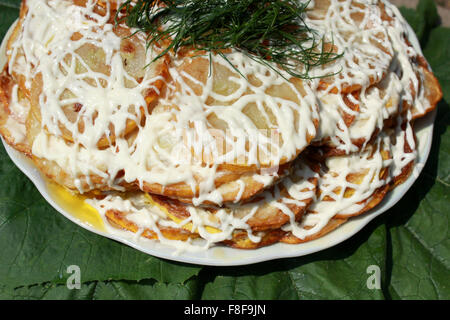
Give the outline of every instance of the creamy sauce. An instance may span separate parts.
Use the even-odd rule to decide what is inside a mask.
[[[158,239],[169,245],[177,245],[180,241],[167,239],[159,230],[157,226],[180,228],[197,233],[201,236],[202,240],[196,240],[195,244],[200,245],[205,249],[223,241],[231,239],[235,230],[245,230],[251,242],[258,242],[262,239],[258,234],[253,233],[248,221],[259,211],[269,207],[280,210],[294,219],[294,213],[289,209],[288,205],[306,206],[305,201],[314,198],[316,185],[307,180],[317,176],[305,164],[298,164],[295,175],[300,178],[298,182],[292,181],[289,177],[284,180],[271,192],[266,192],[261,195],[262,200],[251,204],[242,204],[227,208],[219,209],[213,213],[201,207],[185,205],[190,215],[185,219],[176,218],[160,205],[153,201],[149,195],[138,193],[126,198],[121,195],[110,195],[101,200],[89,199],[88,203],[97,209],[104,218],[109,210],[117,210],[126,213],[126,219],[141,227],[155,231],[158,235]],[[281,196],[279,192],[285,187],[289,196]]]
[[[316,141],[325,141],[329,140],[328,144],[348,154],[363,149],[374,133],[383,129],[384,121],[396,117],[401,110],[401,99],[417,107],[419,113],[425,111],[429,106],[415,74],[421,72],[413,60],[421,54],[406,44],[405,32],[407,33],[406,22],[394,6],[385,1],[358,1],[359,6],[350,1],[329,1],[326,12],[312,10],[306,22],[316,29],[343,54],[342,58],[326,67],[313,69],[312,72],[317,75],[331,74],[340,71],[333,79],[333,83],[324,90],[319,90],[318,95],[321,102],[319,133],[316,137]],[[342,89],[354,86],[358,88],[360,97],[351,102],[359,105],[359,111],[355,112],[345,103],[343,98],[353,99]],[[356,117],[349,127],[344,121],[343,113]],[[322,0],[315,3],[327,6],[328,1]],[[354,141],[360,141],[364,141],[363,146],[355,145]],[[380,82],[381,86],[372,87],[372,83]]]

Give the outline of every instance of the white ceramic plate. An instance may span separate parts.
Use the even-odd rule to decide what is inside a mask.
[[[280,243],[254,250],[242,250],[225,247],[214,247],[205,251],[176,253],[174,248],[164,245],[159,242],[137,237],[130,232],[109,231],[101,230],[86,222],[79,219],[71,213],[63,209],[52,196],[45,179],[31,162],[31,161],[2,141],[7,153],[15,164],[35,185],[44,198],[59,212],[74,223],[90,231],[105,237],[118,241],[150,255],[176,261],[204,265],[227,266],[249,264],[281,258],[302,256],[326,249],[340,243],[354,235],[376,217],[385,212],[398,202],[413,184],[419,175],[428,157],[432,145],[433,124],[436,112],[432,112],[415,123],[415,131],[417,135],[418,149],[418,156],[415,170],[408,180],[388,194],[381,204],[364,215],[350,219],[344,224],[330,233],[316,240],[296,245],[292,245]],[[6,63],[5,50],[6,43],[4,39],[0,49],[0,68]],[[412,29],[410,39],[419,51],[420,47]],[[12,25],[5,39],[7,39],[12,30]]]

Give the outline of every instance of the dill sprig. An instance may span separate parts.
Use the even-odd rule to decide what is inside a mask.
[[[310,79],[308,73],[311,68],[329,63],[341,56],[333,52],[333,46],[317,36],[316,32],[307,26],[303,18],[309,2],[302,2],[298,0],[156,0],[152,1],[138,0],[129,0],[124,2],[120,8],[116,17],[116,23],[125,22],[128,26],[144,32],[148,35],[148,47],[162,40],[169,41],[169,45],[154,60],[158,59],[171,50],[176,53],[183,47],[189,47],[196,50],[219,54],[229,62],[223,52],[228,49],[233,48],[242,52],[254,60],[267,66],[280,73],[272,64],[273,62],[290,75],[296,77],[304,79]]]

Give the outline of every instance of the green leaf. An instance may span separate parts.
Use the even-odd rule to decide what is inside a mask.
[[[139,282],[135,281],[110,281],[102,282],[98,281],[82,284],[79,289],[69,289],[64,285],[57,285],[48,283],[13,289],[6,287],[0,287],[0,299],[17,300],[31,299],[36,300],[65,300],[69,299],[86,300],[119,300],[130,299],[137,300],[141,299],[150,300],[177,300],[196,299],[198,294],[197,282],[193,280],[189,280],[185,283],[171,283],[167,284],[150,280],[144,280]]]
[[[65,282],[69,275],[66,271],[68,266],[75,265],[81,267],[82,281],[119,279],[136,280],[151,278],[164,282],[183,282],[199,272],[199,267],[184,265],[155,258],[128,247],[89,232],[77,226],[50,207],[36,190],[32,190],[31,182],[27,182],[21,192],[18,187],[15,194],[9,190],[6,197],[0,193],[0,243],[8,245],[2,245],[2,253],[0,257],[0,277],[2,284],[10,286],[27,285],[50,281],[57,283]],[[13,174],[20,177],[22,174],[16,169],[11,168],[9,172],[0,171],[0,181],[9,181],[2,178]],[[2,148],[0,155],[3,164],[7,162]],[[23,189],[31,189],[27,193],[27,199],[23,200]]]
[[[6,8],[11,7],[9,8],[14,8],[19,9],[21,4],[21,0],[0,0],[0,6]]]
[[[432,29],[438,25],[440,20],[436,5],[433,0],[420,0],[416,9],[416,10],[408,8],[403,7],[399,8],[402,14],[411,26],[415,32],[419,39],[422,46],[424,46],[428,41],[429,34]]]
[[[89,232],[77,226],[65,218],[50,206],[46,202],[31,182],[16,168],[7,155],[2,146],[0,150],[0,180],[3,185],[0,189],[0,243],[4,244],[1,249],[0,262],[0,274],[1,284],[13,287],[51,281],[58,283],[64,283],[69,275],[66,271],[69,265],[78,265],[81,269],[83,281],[119,279],[136,280],[151,278],[164,282],[183,282],[199,272],[199,267],[170,262],[147,255],[131,248]]]
[[[0,39],[2,39],[13,22],[17,19],[19,15],[19,11],[20,1],[12,0],[1,0],[0,3]]]
[[[155,258],[118,243],[93,234],[82,229],[66,219],[46,203],[34,186],[15,166],[11,161],[2,146],[0,150],[0,241],[2,245],[0,259],[0,284],[10,287],[24,286],[45,282],[64,283],[69,275],[66,271],[69,265],[78,265],[81,269],[83,282],[97,280],[124,279],[128,280],[155,279],[164,283],[169,282],[182,283],[199,272],[200,268],[196,266],[184,265]],[[18,17],[20,1],[4,1],[0,2],[0,34],[4,34],[14,20]]]
[[[70,290],[64,285],[56,285],[48,283],[24,287],[12,288],[4,286],[0,288],[0,299],[3,300],[65,300],[69,299],[86,300],[91,300],[97,283],[92,282],[94,283],[82,284],[79,290],[76,289]]]
[[[436,76],[438,77],[443,90],[445,100],[450,102],[450,62],[449,58],[450,54],[450,29],[448,28],[439,27],[435,29],[430,32],[429,40],[424,50],[424,53],[428,60]]]
[[[140,282],[126,282],[122,281],[118,282],[98,282],[93,299],[110,300],[116,300],[131,299],[136,300],[140,299],[151,300],[177,300],[196,299],[198,294],[197,291],[198,282],[194,280],[190,280],[183,284],[175,283],[165,284],[147,280]]]
[[[450,29],[435,26],[438,22],[435,3],[430,0],[422,0],[416,10],[402,9],[403,13],[416,31],[424,48],[424,54],[438,77],[444,91],[444,100],[439,104],[434,131],[434,139],[429,159],[420,177],[400,202],[353,237],[334,247],[308,256],[267,262],[249,266],[224,268],[202,267],[166,261],[143,254],[126,246],[93,234],[73,224],[49,206],[31,183],[12,163],[0,147],[0,299],[260,299],[450,299],[448,276],[450,272],[449,196],[450,176],[450,46]],[[18,15],[19,0],[0,0],[0,39]],[[67,267],[73,264],[81,266],[81,290],[70,290],[66,288]],[[368,266],[379,266],[381,274],[381,289],[368,289],[367,282],[370,275]]]
[[[354,238],[335,247],[309,256],[264,263],[252,267],[252,272],[248,272],[248,267],[242,267],[230,269],[219,269],[219,275],[214,279],[206,284],[202,299],[327,299],[379,299],[384,298],[383,289],[385,285],[381,279],[381,289],[368,289],[367,280],[371,274],[368,270],[368,266],[379,266],[382,275],[385,269],[386,235],[386,227],[380,224],[381,220],[379,219],[369,227],[372,232],[367,240],[367,232],[358,234]],[[205,268],[200,274],[209,272]]]
[[[0,243],[4,244],[1,249],[0,262],[0,284],[13,287],[36,284],[51,281],[55,283],[64,283],[69,275],[66,271],[69,265],[78,265],[81,269],[83,281],[120,279],[137,280],[152,278],[162,282],[173,282],[182,283],[199,272],[199,267],[169,262],[149,256],[110,240],[95,235],[80,228],[63,217],[47,204],[31,182],[16,168],[1,146],[0,154]],[[14,20],[18,17],[20,1],[12,0],[7,1],[1,0],[0,5],[0,33],[2,38]]]

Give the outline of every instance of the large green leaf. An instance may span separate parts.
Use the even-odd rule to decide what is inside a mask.
[[[4,184],[0,189],[0,262],[0,283],[9,286],[29,285],[49,281],[63,283],[70,274],[66,273],[68,265],[77,265],[83,270],[82,281],[121,279],[136,280],[151,278],[164,282],[182,282],[199,272],[199,267],[192,266],[169,262],[149,256],[128,247],[86,231],[66,219],[50,206],[46,202],[24,175],[19,171],[9,159],[5,151],[1,147],[0,152],[0,181]]]
[[[439,79],[444,91],[444,101],[439,103],[430,158],[420,177],[400,202],[387,212],[373,221],[354,237],[332,248],[304,257],[277,260],[244,267],[202,267],[170,262],[145,255],[125,246],[90,233],[68,221],[49,206],[28,180],[12,163],[0,146],[0,299],[272,299],[450,299],[448,280],[450,274],[449,199],[450,173],[450,63],[450,29],[436,27],[438,14],[433,0],[421,0],[417,10],[401,9],[419,37],[426,56]],[[19,0],[0,0],[0,39],[18,15]],[[68,276],[65,269],[72,264],[80,265],[82,271],[81,290],[69,290],[64,284]],[[379,266],[381,274],[381,289],[369,289],[367,282],[370,275],[370,266]]]
[[[400,10],[403,16],[406,18],[418,37],[422,46],[423,46],[427,43],[430,31],[439,24],[439,17],[437,9],[434,0],[423,0],[418,3],[416,10],[409,8],[402,7]]]
[[[0,39],[4,39],[3,38],[11,24],[16,20],[19,14],[20,0],[0,0]]]
[[[256,266],[249,273],[247,267],[220,269],[216,277],[206,284],[203,294],[203,298],[208,299],[324,299],[330,298],[337,299],[366,299],[383,298],[383,290],[369,290],[366,283],[369,276],[367,268],[373,265],[379,266],[382,274],[385,273],[386,263],[387,238],[385,226],[380,224],[378,218],[378,222],[369,227],[370,232],[359,233],[356,237],[333,248],[305,257],[290,259],[285,259],[273,262],[263,263]]]
[[[424,51],[424,53],[432,66],[434,72],[439,79],[444,93],[444,97],[447,102],[450,101],[450,73],[448,72],[450,69],[450,62],[449,58],[450,46],[450,33],[448,32],[448,28],[439,27],[439,28],[434,29],[430,32],[429,39],[428,43]]]
[[[137,300],[141,299],[164,300],[175,300],[196,299],[198,296],[198,281],[193,280],[189,280],[184,283],[169,283],[157,282],[154,280],[144,280],[139,282],[135,281],[98,281],[85,283],[81,285],[80,289],[68,290],[65,285],[56,285],[48,283],[13,289],[6,287],[0,287],[0,299],[32,299],[53,300],[58,299],[109,300],[117,300],[130,299]]]

